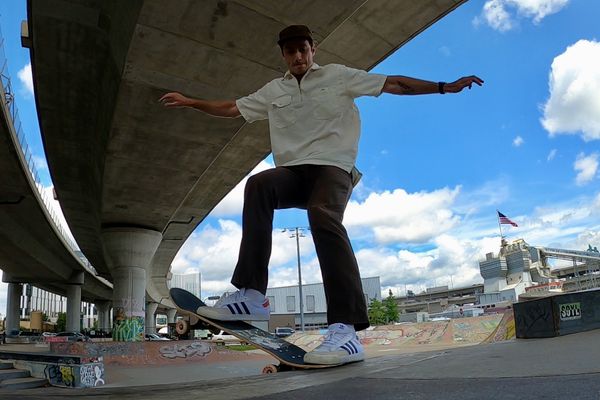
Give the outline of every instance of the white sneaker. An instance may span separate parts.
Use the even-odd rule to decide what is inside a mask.
[[[356,333],[353,327],[342,323],[337,323],[329,326],[329,330],[322,343],[312,351],[305,354],[304,359],[304,363],[334,365],[360,361],[364,360],[364,350]]]
[[[261,293],[253,289],[241,289],[231,294],[225,294],[217,301],[213,307],[207,306],[202,306],[197,309],[197,313],[208,318],[218,320],[234,320],[251,321],[260,320],[262,321],[269,320],[270,314],[270,309],[269,300]]]

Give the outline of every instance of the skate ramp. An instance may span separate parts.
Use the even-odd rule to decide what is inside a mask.
[[[432,346],[448,347],[479,344],[487,340],[496,330],[503,319],[503,313],[485,316],[461,318],[452,320],[417,323],[404,323],[392,325],[379,326],[357,333],[367,351],[371,348],[384,347],[424,347],[428,349]],[[311,350],[320,344],[324,331],[310,331],[304,333],[298,332],[291,336],[287,340],[307,350]]]

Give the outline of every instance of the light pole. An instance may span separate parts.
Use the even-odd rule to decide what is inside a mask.
[[[302,283],[301,264],[300,254],[300,250],[299,237],[305,237],[303,232],[310,228],[293,227],[295,228],[285,228],[282,232],[291,231],[290,238],[296,238],[297,256],[298,280],[299,294],[300,322],[301,330],[303,333],[305,329],[304,320],[304,307]]]

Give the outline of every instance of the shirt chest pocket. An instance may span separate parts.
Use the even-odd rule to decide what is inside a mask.
[[[296,122],[296,112],[292,104],[292,99],[291,95],[284,95],[279,97],[278,97],[271,102],[269,109],[269,117],[271,121],[275,126],[279,128],[283,128],[291,125]]]
[[[313,95],[312,99],[314,103],[314,115],[316,119],[327,120],[336,118],[341,112],[340,98],[337,94],[335,88],[321,88]]]

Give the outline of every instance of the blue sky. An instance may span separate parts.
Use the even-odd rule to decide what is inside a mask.
[[[482,281],[477,263],[488,252],[498,252],[499,237],[496,208],[519,224],[518,228],[502,225],[509,239],[524,238],[529,244],[579,249],[600,245],[600,192],[598,176],[600,121],[600,30],[597,18],[600,13],[600,2],[589,0],[472,0],[435,24],[375,68],[374,72],[392,75],[404,75],[437,81],[451,81],[464,75],[477,74],[486,84],[456,95],[402,96],[385,95],[358,100],[363,126],[357,167],[365,173],[349,204],[345,219],[363,276],[380,276],[384,294],[389,289],[403,295],[405,288],[419,291],[431,285],[466,285]],[[242,185],[238,186],[188,240],[173,263],[173,272],[201,271],[204,296],[230,289],[227,283],[234,267],[241,233],[240,219]],[[25,17],[25,1],[0,2],[0,20],[13,83],[17,88],[17,102],[30,145],[39,159],[40,174],[47,177],[32,96],[18,74],[28,64],[28,52],[20,47],[19,24]],[[283,211],[276,214],[270,276],[272,286],[296,284],[295,241],[279,228],[308,225],[303,212]],[[309,232],[301,241],[304,282],[320,282],[319,269]],[[268,168],[273,163],[269,157],[257,169]]]

